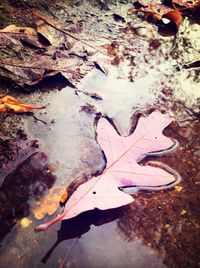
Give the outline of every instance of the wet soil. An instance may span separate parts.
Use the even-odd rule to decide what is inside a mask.
[[[58,77],[46,79],[31,92],[27,92],[15,85],[2,80],[0,86],[0,95],[9,94],[31,104],[46,106],[44,110],[22,115],[8,114],[0,114],[0,226],[0,259],[1,267],[31,267],[51,267],[58,267],[66,255],[65,267],[192,267],[200,267],[199,245],[200,229],[200,179],[199,160],[200,156],[199,125],[199,66],[186,69],[184,64],[195,61],[199,58],[199,24],[192,24],[186,17],[177,36],[164,38],[157,33],[157,28],[134,15],[128,16],[126,11],[133,5],[128,1],[55,1],[27,1],[3,1],[0,7],[3,12],[1,23],[1,28],[13,23],[27,26],[31,24],[31,15],[22,16],[27,7],[37,9],[67,26],[71,25],[75,32],[79,30],[81,34],[94,44],[101,40],[101,47],[109,56],[111,61],[98,56],[94,59],[98,64],[73,88],[68,86]],[[59,202],[62,192],[75,180],[75,187],[86,180],[92,175],[101,173],[105,166],[105,158],[95,138],[95,121],[102,115],[107,116],[117,127],[120,134],[126,136],[133,132],[139,117],[155,109],[169,113],[175,120],[165,131],[166,135],[179,141],[179,147],[172,153],[164,156],[148,157],[143,163],[154,160],[167,164],[181,175],[182,180],[176,187],[168,190],[135,192],[133,204],[118,209],[103,211],[96,210],[84,213],[75,218],[63,222],[42,233],[33,232],[34,226],[51,219],[63,210]]]

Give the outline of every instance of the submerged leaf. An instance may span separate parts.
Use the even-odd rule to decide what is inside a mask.
[[[121,188],[129,186],[129,187],[133,186],[141,188],[147,188],[154,189],[171,187],[177,184],[180,180],[179,175],[173,170],[161,167],[148,165],[144,166],[138,164],[139,161],[147,155],[157,154],[167,150],[169,153],[175,145],[175,142],[162,134],[163,129],[169,125],[172,121],[168,115],[155,111],[147,117],[141,117],[133,134],[127,137],[120,136],[109,122],[104,118],[100,119],[97,126],[97,140],[103,151],[104,151],[107,162],[106,168],[101,175],[93,178],[79,186],[75,192],[71,195],[66,204],[64,212],[51,221],[35,228],[36,231],[41,231],[46,229],[57,221],[72,218],[83,212],[97,208],[101,210],[105,210],[122,206],[129,204],[134,200],[133,197],[121,190]]]
[[[0,98],[0,113],[3,112],[3,113],[13,111],[11,112],[19,113],[23,113],[28,112],[34,110],[42,109],[45,107],[38,107],[27,104],[20,101],[8,95],[7,96]]]
[[[47,214],[50,215],[52,215],[57,210],[59,206],[60,196],[64,196],[64,195],[66,192],[64,188],[62,187],[57,186],[53,186],[49,191],[49,192],[46,196],[36,203],[37,206],[34,208],[33,213],[36,219],[40,219],[44,218]],[[66,198],[67,200],[67,195]]]

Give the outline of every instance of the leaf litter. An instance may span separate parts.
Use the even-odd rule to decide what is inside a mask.
[[[25,27],[21,27],[14,25],[8,26],[0,31],[0,43],[3,48],[1,51],[0,72],[0,76],[15,82],[17,84],[26,89],[42,81],[45,77],[54,76],[60,73],[73,87],[88,72],[94,67],[94,63],[87,58],[98,51],[98,48],[96,48],[62,28],[57,22],[50,18],[42,16],[39,12],[33,12],[33,19],[37,28]],[[79,50],[77,50],[76,42],[80,42]],[[92,51],[87,51],[88,46]]]
[[[183,20],[183,16],[189,16],[191,20],[192,18],[196,19],[200,14],[200,0],[188,1],[181,1],[177,0],[173,1],[163,1],[163,3],[157,3],[146,1],[137,1],[133,4],[136,6],[128,11],[131,13],[144,13],[144,18],[152,22],[158,26],[158,31],[161,35],[166,36],[171,36],[176,35]]]

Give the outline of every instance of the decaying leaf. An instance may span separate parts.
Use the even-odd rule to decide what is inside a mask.
[[[175,35],[177,33],[182,22],[182,16],[180,12],[175,10],[172,10],[163,15],[161,19],[162,23],[159,25],[158,30],[160,34],[164,36],[168,36]],[[167,18],[167,22],[165,21]]]
[[[168,1],[170,2],[174,9],[181,11],[183,11],[187,9],[191,9],[189,10],[193,11],[200,6],[200,1],[198,0],[172,0]]]
[[[101,175],[93,178],[79,186],[75,192],[70,196],[65,206],[64,212],[51,221],[35,228],[36,231],[41,231],[46,229],[53,224],[61,220],[73,218],[83,212],[97,208],[101,210],[105,210],[122,206],[130,203],[134,200],[132,196],[122,190],[122,188],[134,186],[138,188],[157,189],[175,186],[180,180],[179,175],[173,170],[169,168],[161,166],[141,165],[138,162],[146,156],[160,153],[164,150],[171,151],[175,147],[175,142],[162,134],[163,129],[169,125],[172,121],[168,115],[156,111],[151,113],[148,117],[140,117],[136,129],[132,135],[125,137],[120,136],[109,122],[105,118],[101,118],[98,122],[97,129],[97,141],[101,147],[105,155],[107,162],[106,168]]]
[[[15,25],[11,25],[5,28],[0,31],[0,44],[2,49],[0,51],[0,77],[10,80],[24,88],[29,90],[45,78],[51,76],[60,75],[66,80],[66,84],[75,86],[96,64],[92,61],[88,61],[88,55],[93,55],[99,50],[91,45],[63,29],[56,21],[48,17],[45,17],[38,12],[34,12],[34,21],[36,25],[36,29],[31,27],[20,27]],[[92,49],[89,54],[86,48]]]
[[[36,29],[29,27],[21,27],[14,25],[10,25],[4,28],[5,29],[0,30],[0,37],[1,35],[0,41],[2,42],[5,38],[5,37],[9,38],[9,37],[14,39],[17,40],[25,42],[29,44],[38,48],[42,48],[46,47],[43,42],[42,44],[40,39],[36,30]],[[6,46],[6,43],[5,44]]]
[[[42,34],[52,45],[54,43],[53,36],[54,35],[49,35],[48,28],[51,27],[55,32],[56,30],[61,33],[62,33],[66,36],[70,37],[75,40],[80,42],[85,45],[91,48],[96,52],[97,51],[104,55],[105,55],[104,53],[97,48],[86,42],[82,40],[78,37],[67,31],[60,26],[58,22],[46,16],[41,15],[40,12],[36,11],[38,12],[34,12],[34,16],[36,25],[37,25],[38,33]],[[60,43],[62,43],[61,41]]]
[[[135,4],[136,9],[130,9],[130,12],[135,13],[141,12],[144,13],[144,17],[149,20],[158,25],[158,29],[160,34],[164,36],[168,36],[175,35],[178,31],[181,24],[183,15],[188,15],[196,20],[196,17],[200,16],[200,1],[198,0],[188,1],[174,0],[170,0],[168,1],[164,1],[164,4],[146,4],[145,2],[141,1],[137,1]]]
[[[46,18],[46,21],[50,22],[48,24],[47,22],[44,21],[44,17],[41,16],[40,13],[36,12],[35,11],[33,19],[37,29],[37,33],[38,33],[44,37],[49,43],[51,45],[56,47],[60,45],[58,44],[66,44],[67,42],[67,36],[57,30],[49,24],[50,23],[53,25],[55,25],[57,26],[56,22],[50,18]]]
[[[27,104],[20,101],[8,95],[7,96],[0,98],[0,113],[10,112],[21,113],[30,112],[28,111],[36,110],[44,108],[45,107],[38,107]]]
[[[52,215],[57,210],[59,206],[60,196],[61,196],[64,198],[64,195],[66,195],[66,191],[65,191],[64,187],[54,186],[49,190],[49,192],[46,196],[36,203],[37,206],[33,209],[33,213],[36,219],[40,219],[44,218],[47,214],[50,215]],[[65,196],[66,200],[67,198],[67,196]]]

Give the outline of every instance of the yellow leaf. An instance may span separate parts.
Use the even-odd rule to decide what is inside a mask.
[[[38,107],[27,104],[20,101],[8,95],[7,96],[0,98],[0,114],[1,112],[3,113],[8,112],[23,113],[44,108],[45,107]]]
[[[22,228],[27,228],[31,223],[31,222],[28,218],[24,217],[26,218],[23,218],[20,222]]]
[[[175,186],[175,190],[179,192],[182,191],[183,187],[181,186]]]

